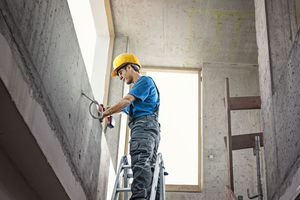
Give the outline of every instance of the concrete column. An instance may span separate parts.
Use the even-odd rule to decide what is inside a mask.
[[[299,12],[299,8],[297,9],[295,1],[272,0],[260,1],[255,1],[257,41],[259,52],[259,74],[262,103],[262,109],[263,129],[265,140],[266,160],[267,183],[268,199],[292,199],[292,195],[295,195],[296,189],[288,192],[291,195],[283,197],[287,192],[289,188],[293,177],[299,169],[299,162],[300,148],[297,142],[300,140],[299,129],[300,108],[299,93],[299,81],[300,77],[297,56],[299,57],[299,39],[297,35],[297,16]]]
[[[114,115],[114,117],[116,121],[116,126],[112,129],[107,128],[105,131],[107,141],[113,164],[113,165],[116,170],[117,166],[118,160],[119,141],[120,133],[121,137],[125,137],[125,133],[121,133],[120,132],[120,125],[121,115],[117,114],[118,115]],[[110,83],[110,88],[109,92],[108,105],[112,105],[116,103],[122,98],[123,98],[123,86],[124,88],[123,82],[118,79],[119,78],[111,78]],[[127,47],[128,38],[123,36],[117,36],[114,42],[113,59],[118,55],[122,53],[126,53]]]

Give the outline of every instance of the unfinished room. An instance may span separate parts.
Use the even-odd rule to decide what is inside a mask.
[[[300,200],[300,0],[63,0],[0,0],[0,200],[251,200]]]

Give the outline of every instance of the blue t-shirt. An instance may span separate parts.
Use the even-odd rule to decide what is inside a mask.
[[[135,118],[143,116],[150,115],[154,113],[158,110],[160,102],[159,95],[159,93],[154,82],[152,78],[147,76],[141,76],[134,85],[131,89],[128,94],[129,94],[133,95],[136,99],[127,107],[123,110],[124,112],[130,116],[130,117]]]

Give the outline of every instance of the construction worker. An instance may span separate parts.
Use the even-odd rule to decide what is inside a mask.
[[[160,125],[158,121],[158,114],[160,102],[159,92],[152,78],[148,76],[141,76],[140,71],[141,65],[138,59],[134,54],[124,53],[116,57],[113,62],[113,68],[112,77],[118,76],[120,80],[133,85],[128,94],[121,99],[120,101],[103,112],[102,119],[113,114],[123,111],[129,116],[129,122],[128,124],[131,130],[130,150],[131,162],[133,174],[133,181],[131,187],[132,193],[131,200],[142,200],[149,199],[151,188],[155,163],[160,139]],[[156,198],[159,199],[159,194],[157,193]]]

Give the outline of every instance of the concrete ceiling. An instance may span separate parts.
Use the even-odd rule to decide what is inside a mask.
[[[150,0],[111,0],[115,30],[117,37],[128,36],[129,40],[129,51],[136,54],[144,65],[151,66],[190,67],[202,67],[203,62],[239,63],[252,64],[257,64],[257,49],[255,31],[255,23],[254,0]]]

